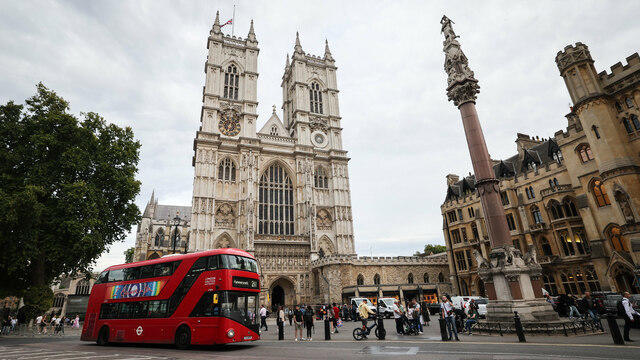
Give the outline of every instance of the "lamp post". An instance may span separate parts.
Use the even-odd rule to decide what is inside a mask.
[[[178,238],[178,226],[179,226],[181,222],[181,218],[179,217],[179,213],[180,212],[176,211],[176,215],[173,219],[174,225],[175,227],[172,242],[172,253],[175,254],[176,252],[176,246]]]
[[[187,236],[184,249],[184,253],[185,255],[188,251],[189,241],[190,235],[190,231],[189,233],[188,231]]]

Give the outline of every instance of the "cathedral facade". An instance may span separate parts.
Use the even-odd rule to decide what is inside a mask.
[[[245,39],[222,34],[218,15],[207,41],[208,55],[205,65],[206,80],[204,85],[200,127],[194,141],[194,178],[189,251],[229,247],[240,248],[254,254],[260,262],[263,294],[269,294],[272,303],[312,302],[313,280],[310,271],[310,262],[324,256],[354,254],[354,246],[347,153],[342,146],[341,130],[335,62],[327,44],[322,58],[304,53],[297,34],[292,58],[287,57],[281,84],[283,94],[282,121],[274,106],[272,115],[261,129],[257,129],[258,42],[252,24]]]

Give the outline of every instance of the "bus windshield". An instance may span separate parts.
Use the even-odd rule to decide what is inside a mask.
[[[258,325],[257,319],[258,307],[258,294],[245,292],[233,291],[220,291],[218,292],[206,292],[202,297],[194,309],[190,316],[193,317],[211,317],[222,316],[233,320],[245,326],[250,327]],[[217,294],[217,303],[215,297]]]
[[[256,260],[245,257],[234,255],[222,255],[223,266],[222,267],[227,269],[238,270],[243,270],[252,272],[256,273],[258,272]]]

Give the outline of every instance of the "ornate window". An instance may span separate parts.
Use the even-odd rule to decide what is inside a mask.
[[[316,188],[320,188],[327,189],[328,187],[328,177],[323,167],[319,166],[318,165],[315,169],[314,180],[314,185]]]
[[[632,107],[633,109],[634,105],[633,100],[629,97],[628,96],[625,100],[626,106],[631,109]]]
[[[237,100],[238,98],[239,79],[239,75],[237,69],[235,65],[230,65],[225,73],[224,80],[224,88],[223,97],[228,99]]]
[[[473,237],[474,240],[479,240],[480,238],[477,227],[475,223],[472,223],[471,226]]]
[[[319,84],[316,82],[311,82],[309,91],[310,101],[310,112],[319,114],[323,114],[323,104],[322,93]]]
[[[90,292],[90,285],[89,281],[85,279],[82,279],[77,282],[76,287],[75,294],[78,295],[88,295]]]
[[[560,150],[559,150],[552,152],[552,158],[559,164],[561,164],[563,160],[563,158],[562,154]]]
[[[623,118],[622,121],[624,127],[626,131],[630,136],[634,131],[629,122],[627,118]]]
[[[500,192],[502,203],[504,205],[508,205],[509,203],[509,198],[506,192],[502,191],[503,192]]]
[[[570,217],[576,217],[579,215],[578,214],[577,210],[573,201],[569,199],[565,199],[563,202],[563,208],[565,216]]]
[[[561,279],[562,285],[566,294],[576,294],[579,292],[578,291],[573,274],[569,272],[570,273],[561,273]]]
[[[542,252],[545,256],[552,256],[553,254],[553,252],[549,242],[546,237],[541,237],[539,241]]]
[[[554,186],[558,186],[559,184],[557,178],[554,177],[553,180],[553,184]]]
[[[154,245],[155,247],[159,247],[163,245],[164,236],[164,232],[162,228],[160,228],[156,233],[154,241]]]
[[[543,222],[543,221],[540,210],[539,209],[537,206],[533,206],[531,209],[532,216],[535,224],[539,224]]]
[[[625,239],[622,234],[621,228],[617,225],[612,225],[608,227],[605,233],[611,244],[612,248],[616,251],[628,252],[628,250]]]
[[[275,136],[279,135],[278,127],[275,125],[273,125],[270,130],[270,135],[274,135]]]
[[[414,282],[414,277],[412,273],[409,273],[407,279],[408,284],[413,284]]]
[[[459,252],[455,252],[455,259],[457,267],[458,270],[461,271],[467,270],[467,265],[465,261],[464,252],[465,251],[457,251]]]
[[[531,198],[535,198],[535,193],[532,187],[533,186],[529,186],[529,192],[531,196]]]
[[[554,295],[554,296],[558,294],[558,290],[556,282],[554,277],[553,274],[543,274],[543,278],[544,286],[547,291],[550,295]]]
[[[553,200],[549,203],[549,209],[550,209],[553,220],[561,219],[565,216],[563,212],[562,207],[557,201]]]
[[[456,244],[461,242],[461,240],[460,233],[458,229],[453,229],[455,230],[451,230],[450,233],[453,243],[455,243]]]
[[[429,275],[428,273],[424,273],[423,278],[423,282],[425,283],[429,283]]]
[[[636,131],[640,130],[640,122],[637,115],[633,114],[630,117],[632,123]]]
[[[590,291],[594,292],[597,291],[601,291],[601,287],[596,273],[594,267],[590,266],[585,269],[585,275],[588,286]]]
[[[218,179],[225,181],[236,181],[236,170],[235,163],[229,158],[224,158],[220,163],[218,167]]]
[[[623,110],[623,109],[620,103],[619,102],[615,102],[615,107],[617,111],[618,112],[622,112]]]
[[[591,129],[594,134],[596,137],[596,139],[600,139],[600,135],[598,129],[596,125],[592,125]]]
[[[357,285],[364,285],[364,276],[361,274],[360,273],[357,277]]]
[[[528,187],[525,187],[525,191],[527,199],[531,199],[531,195],[530,191]]]
[[[572,231],[574,235],[574,240],[575,246],[580,254],[584,255],[585,254],[589,254],[590,252],[590,246],[587,239],[586,235],[583,229],[581,228],[573,228]]]
[[[274,163],[261,175],[259,186],[258,234],[279,235],[294,235],[294,230],[293,188],[291,179],[284,169],[279,165]]]
[[[445,280],[444,276],[441,271],[438,275],[438,282],[440,283],[444,283],[445,281]]]
[[[57,293],[54,297],[53,307],[59,308],[63,307],[65,298],[66,298],[64,294],[62,293]]]
[[[468,296],[469,292],[468,290],[468,286],[465,280],[462,279],[460,282],[460,284],[461,290],[460,288],[461,295],[466,296]]]
[[[594,159],[590,146],[587,144],[582,144],[575,149],[578,154],[582,163],[585,163]]]
[[[561,231],[559,232],[558,233],[558,237],[560,242],[562,246],[563,252],[565,256],[570,256],[575,255],[575,250],[572,244],[572,240],[569,236],[569,234],[565,231]]]
[[[508,226],[509,230],[512,231],[516,230],[516,226],[513,214],[509,213],[507,214],[506,215],[506,219]]]
[[[461,228],[461,230],[462,238],[464,242],[468,242],[467,234],[466,232],[466,228]]]
[[[375,285],[379,285],[380,283],[380,276],[379,274],[375,274],[373,280],[373,282]]]
[[[610,201],[607,194],[605,189],[601,180],[597,179],[592,181],[591,190],[594,196],[597,206],[600,207],[610,205]]]
[[[614,194],[614,198],[618,204],[623,215],[625,219],[626,223],[635,223],[635,217],[631,206],[629,197],[624,190],[618,188]]]

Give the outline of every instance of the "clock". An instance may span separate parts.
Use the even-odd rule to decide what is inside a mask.
[[[240,124],[239,117],[235,111],[227,111],[220,114],[219,129],[221,133],[227,136],[235,136],[239,134],[241,128]]]
[[[311,141],[315,147],[323,148],[326,147],[328,142],[326,136],[323,132],[319,131],[316,131],[311,134]]]

